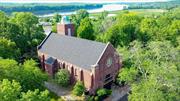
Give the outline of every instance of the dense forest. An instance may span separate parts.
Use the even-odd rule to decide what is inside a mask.
[[[64,12],[68,12],[75,11],[81,9],[86,9],[86,10],[90,9],[94,9],[101,8],[104,4],[108,4],[107,3],[97,4],[77,3],[66,3],[62,4],[56,3],[32,3],[28,4],[24,3],[0,3],[0,10],[6,12],[8,14],[10,14],[14,12],[31,12],[37,15],[39,15],[51,13]],[[179,4],[180,6],[180,1],[178,0],[172,0],[174,1],[161,2],[157,2],[135,3],[118,3],[121,4],[125,4],[129,6],[129,9],[171,9],[177,7]]]
[[[180,1],[178,0],[171,0],[173,1],[163,2],[158,2],[144,3],[131,3],[127,4],[129,5],[129,9],[170,9],[178,7],[180,5]]]
[[[11,14],[13,12],[31,12],[35,14],[42,15],[40,14],[45,14],[59,12],[66,12],[75,11],[81,9],[93,9],[100,8],[103,6],[100,4],[83,4],[79,3],[75,4],[77,3],[70,4],[72,3],[68,4],[57,4],[49,3],[51,4],[45,3],[40,3],[36,4],[34,3],[28,4],[24,4],[8,3],[1,3],[0,6],[0,10],[1,10],[9,14]]]
[[[100,24],[97,32],[102,34],[96,35],[96,40],[103,42],[111,42],[117,49],[121,55],[123,60],[123,66],[119,73],[117,78],[117,82],[122,85],[131,85],[131,91],[128,98],[131,101],[176,101],[180,100],[180,89],[178,85],[180,85],[180,8],[176,8],[168,11],[168,12],[163,14],[159,16],[140,17],[134,13],[130,13],[126,12],[123,14],[118,16],[115,21],[110,22],[115,22],[110,25],[107,25],[107,21],[110,19],[106,19],[102,21],[102,25]],[[98,30],[102,28],[104,30]]]
[[[82,38],[99,41],[105,43],[110,42],[117,50],[121,56],[123,65],[116,80],[116,84],[120,86],[129,85],[131,88],[128,98],[131,101],[179,101],[180,99],[180,50],[180,8],[173,8],[162,14],[157,16],[153,15],[147,17],[139,16],[138,13],[125,11],[116,17],[108,17],[108,12],[103,12],[95,19],[89,18],[89,13],[85,10],[79,10],[76,15],[71,15],[71,21],[75,24],[76,36]],[[0,12],[0,61],[0,100],[7,101],[17,100],[24,101],[30,100],[31,101],[48,101],[52,98],[51,93],[44,88],[43,82],[48,80],[48,76],[38,68],[39,64],[37,57],[36,48],[45,37],[42,27],[38,24],[39,18],[31,13],[23,13],[25,12],[13,13],[10,17],[3,12]],[[61,16],[55,15],[52,20],[55,25],[60,20]],[[93,98],[90,101],[98,100]]]

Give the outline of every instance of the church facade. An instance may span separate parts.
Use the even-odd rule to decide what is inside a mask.
[[[70,22],[67,17],[63,17],[61,23],[58,23],[57,28],[57,33],[50,33],[43,41],[38,47],[38,55],[41,62],[42,69],[46,71],[50,76],[54,76],[55,73],[60,69],[66,69],[69,71],[70,75],[70,81],[73,85],[76,81],[82,81],[86,89],[89,93],[94,94],[95,92],[98,88],[102,88],[110,85],[115,79],[122,64],[120,57],[113,46],[109,43],[105,44],[106,43],[97,42],[89,40],[74,37],[74,25],[70,23]]]

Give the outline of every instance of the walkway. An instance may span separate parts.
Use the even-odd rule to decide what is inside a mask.
[[[127,97],[127,93],[130,91],[130,87],[126,85],[127,86],[122,87],[114,86],[112,88],[112,96],[111,94],[112,101],[125,101],[120,99],[126,99],[123,97]]]
[[[58,85],[54,83],[50,82],[45,82],[45,87],[52,92],[56,94],[58,94],[56,95],[66,100],[67,101],[83,101],[81,99],[83,98],[81,97],[76,97],[71,94],[72,88],[73,87],[66,87],[68,88],[62,87],[61,87]]]

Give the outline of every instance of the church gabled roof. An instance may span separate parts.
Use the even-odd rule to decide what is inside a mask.
[[[38,47],[38,51],[39,51],[43,53],[48,54],[48,55],[56,58],[67,62],[75,65],[81,68],[88,69],[89,71],[92,67],[92,65],[95,65],[99,60],[99,59],[102,55],[106,49],[106,48],[108,44],[103,43],[89,40],[79,38],[68,36],[58,34],[54,33],[50,33],[46,38]]]

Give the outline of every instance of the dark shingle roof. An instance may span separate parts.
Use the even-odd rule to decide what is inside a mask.
[[[55,61],[55,59],[51,57],[48,57],[45,61],[45,63],[50,64],[52,65]]]
[[[106,48],[107,45],[103,43],[92,41],[84,39],[62,35],[53,33],[51,33],[38,48],[40,52],[45,53],[51,56],[56,58],[70,63],[78,66],[82,68],[90,70],[91,69],[91,65],[95,65],[99,58],[102,54]]]

